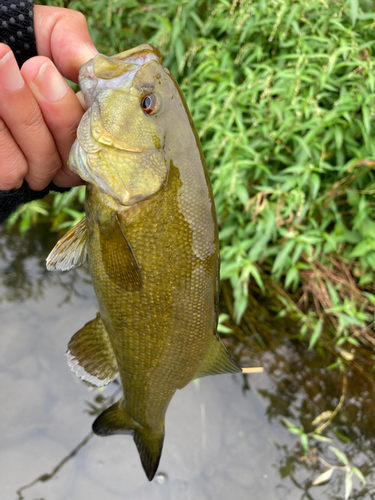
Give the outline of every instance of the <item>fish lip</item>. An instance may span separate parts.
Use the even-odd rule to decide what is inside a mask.
[[[98,53],[95,57],[80,68],[79,77],[79,83],[85,99],[86,106],[89,108],[94,103],[99,92],[107,90],[131,88],[134,76],[141,66],[136,64],[132,64],[132,70],[125,72],[119,76],[111,79],[98,78],[95,74],[94,68],[95,60],[103,55]]]
[[[144,63],[152,59],[158,60],[161,64],[163,59],[159,49],[154,46],[150,44],[146,43],[125,51],[124,51],[113,56],[112,57],[117,60],[125,60],[128,62],[137,58],[144,57],[145,59]]]

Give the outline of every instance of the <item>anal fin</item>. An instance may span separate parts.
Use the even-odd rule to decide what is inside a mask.
[[[66,271],[79,266],[86,260],[87,254],[87,240],[86,219],[85,217],[60,239],[48,256],[46,263],[47,270],[57,270]]]
[[[131,246],[122,228],[117,214],[113,213],[110,221],[107,221],[100,229],[100,242],[102,257],[105,269],[110,279],[120,287],[130,291],[139,291],[142,287],[142,281],[141,272],[138,263]]]
[[[242,369],[241,368],[227,350],[220,338],[215,335],[213,335],[211,339],[208,353],[203,360],[193,378],[198,378],[211,375],[230,373],[241,373]]]
[[[107,333],[104,325],[99,314],[96,318],[88,323],[75,334],[69,342],[66,354],[68,359],[68,363],[73,372],[82,379],[90,383],[99,387],[107,385],[117,376],[118,368],[114,353]]]

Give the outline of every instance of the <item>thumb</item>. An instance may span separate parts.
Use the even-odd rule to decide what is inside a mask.
[[[94,56],[97,52],[89,33],[87,23],[84,15],[79,12],[70,9],[37,5],[34,8],[34,28],[38,55],[42,55],[51,59],[63,76],[72,81],[77,82],[79,69],[81,65],[85,63]]]

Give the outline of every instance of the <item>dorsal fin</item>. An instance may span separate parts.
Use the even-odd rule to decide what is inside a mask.
[[[100,243],[103,261],[106,272],[112,281],[122,288],[132,291],[139,291],[142,287],[142,282],[141,271],[131,246],[122,228],[118,217],[116,213],[112,213],[111,220],[100,227]]]
[[[118,368],[114,353],[107,333],[104,325],[99,314],[95,319],[85,324],[70,340],[66,354],[68,358],[68,363],[73,372],[82,379],[90,383],[99,387],[107,385],[117,376]]]
[[[46,266],[48,270],[57,270],[66,271],[79,266],[86,260],[87,254],[87,240],[86,219],[85,217],[61,238],[47,257]]]

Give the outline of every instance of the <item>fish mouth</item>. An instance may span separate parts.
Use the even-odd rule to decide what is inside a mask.
[[[84,96],[87,107],[91,107],[98,93],[103,90],[108,89],[128,89],[132,86],[133,78],[136,73],[143,65],[152,60],[156,60],[161,63],[162,57],[158,49],[149,44],[144,44],[139,46],[109,57],[99,53],[80,68],[79,77],[79,83]]]
[[[143,62],[136,64],[144,64],[150,60],[154,59],[162,63],[162,56],[160,52],[157,48],[150,44],[143,44],[138,46],[122,52],[111,57],[114,59],[129,62],[134,62],[138,60]]]

